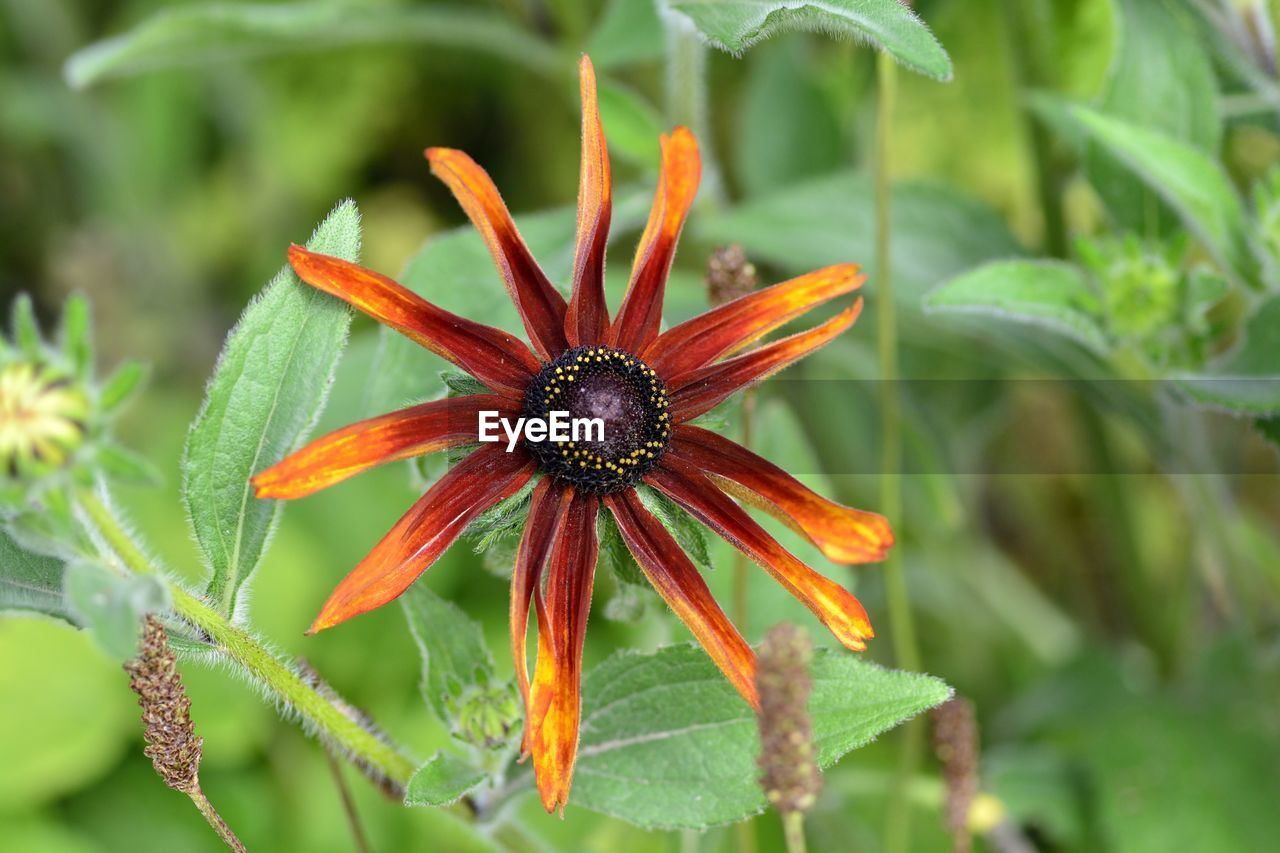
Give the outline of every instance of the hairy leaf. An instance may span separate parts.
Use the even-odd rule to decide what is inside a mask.
[[[1107,81],[1097,105],[1101,112],[1165,134],[1213,156],[1222,135],[1213,67],[1193,26],[1176,0],[1114,0],[1117,29],[1117,44]],[[1103,197],[1114,217],[1127,227],[1149,234],[1157,224],[1162,210],[1153,193],[1096,143],[1090,147],[1087,164],[1091,182]]]
[[[440,720],[449,721],[448,699],[461,693],[463,688],[491,675],[494,670],[494,661],[485,643],[480,626],[455,605],[432,592],[423,584],[419,583],[412,586],[401,598],[406,618],[422,657],[422,696]]]
[[[1187,228],[1197,236],[1237,283],[1253,285],[1258,281],[1259,263],[1250,242],[1244,209],[1227,175],[1216,161],[1198,149],[1158,131],[1141,127],[1082,106],[1072,106],[1062,111],[1057,118],[1070,122],[1092,142],[1098,144],[1135,176],[1143,182],[1177,213]]]
[[[454,754],[442,751],[434,755],[413,774],[406,789],[404,803],[409,806],[447,806],[456,802],[484,781],[485,774]]]
[[[105,79],[134,75],[155,70],[248,59],[287,52],[328,51],[344,47],[393,44],[425,44],[437,47],[477,50],[517,63],[538,73],[553,73],[565,65],[553,47],[497,14],[474,9],[385,4],[299,2],[284,4],[238,3],[211,3],[167,9],[157,13],[126,34],[90,45],[71,56],[63,70],[71,86],[81,88]]]
[[[789,30],[817,31],[835,36],[870,42],[885,50],[903,65],[935,79],[948,80],[952,74],[952,65],[947,53],[921,20],[898,0],[671,0],[671,8],[689,17],[709,43],[731,53],[741,53],[757,42],[776,33]]]
[[[763,810],[765,803],[757,781],[760,743],[755,715],[700,649],[685,645],[666,647],[651,655],[625,652],[614,655],[586,675],[580,745],[571,802],[648,828],[698,828],[740,820]],[[812,667],[813,685],[810,706],[819,761],[825,767],[905,720],[950,698],[951,689],[939,679],[924,675],[886,670],[845,652],[818,651]]]
[[[1047,260],[993,262],[943,284],[925,298],[926,309],[939,312],[988,315],[1040,326],[1070,337],[1098,352],[1106,352],[1108,345],[1099,316],[1100,306],[1082,271],[1073,265]]]
[[[1192,400],[1203,405],[1239,414],[1254,415],[1280,415],[1280,296],[1273,296],[1259,307],[1246,324],[1243,343],[1233,352],[1201,373],[1178,377],[1178,385]]]
[[[664,495],[651,488],[639,486],[637,492],[643,504],[663,525],[689,557],[698,565],[707,570],[714,568],[709,555],[706,537],[706,531],[702,524],[691,515]]]
[[[229,335],[189,435],[182,462],[184,500],[199,548],[212,571],[207,593],[216,607],[228,615],[234,611],[237,594],[260,560],[278,519],[278,502],[255,499],[249,478],[299,447],[314,426],[325,401],[347,335],[351,315],[344,303],[303,283],[286,267],[247,308]],[[355,261],[360,247],[359,212],[351,201],[339,204],[317,229],[307,245],[311,250]]]
[[[67,603],[63,593],[65,564],[62,560],[30,551],[15,540],[8,530],[0,526],[0,613],[19,612],[42,614],[75,624],[80,623]]]
[[[64,584],[67,603],[101,648],[111,657],[119,661],[124,661],[135,656],[139,644],[142,619],[148,614],[163,611],[169,606],[168,591],[155,577],[118,575],[97,564],[78,560],[67,567]]]

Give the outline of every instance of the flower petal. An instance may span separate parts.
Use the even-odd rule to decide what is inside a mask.
[[[522,452],[507,453],[501,445],[486,445],[466,457],[429,488],[426,492],[333,592],[308,632],[312,634],[387,603],[402,594],[456,539],[480,513],[518,491],[532,476],[535,464]]]
[[[577,240],[572,293],[565,321],[565,334],[570,346],[602,343],[609,321],[604,288],[604,267],[611,213],[611,170],[603,128],[599,114],[595,74],[590,60],[585,54],[580,60],[580,80],[582,107],[582,146],[577,229]]]
[[[831,560],[847,564],[875,562],[883,559],[895,540],[886,518],[880,515],[847,507],[818,495],[782,469],[749,450],[713,432],[691,425],[676,426],[667,454],[700,469],[725,491],[770,513],[812,541]]]
[[[488,174],[464,152],[446,148],[429,148],[426,153],[432,172],[448,186],[487,244],[506,287],[521,316],[533,347],[544,360],[552,359],[566,348],[564,334],[565,300],[547,278],[525,244],[506,206]]]
[[[510,619],[512,652],[518,684],[528,720],[530,713],[530,687],[526,649],[529,612],[534,593],[538,588],[544,568],[570,504],[573,490],[556,485],[548,476],[539,481],[532,494],[528,517],[519,546],[513,574],[510,601]],[[527,752],[529,729],[526,725],[522,752]]]
[[[707,412],[734,393],[775,373],[826,344],[852,325],[861,311],[862,303],[860,298],[853,306],[815,328],[787,337],[744,354],[688,373],[667,384],[673,421],[680,424]]]
[[[846,294],[860,287],[865,279],[855,264],[845,264],[825,268],[741,297],[704,313],[661,334],[641,357],[667,381],[675,380],[751,343],[787,322],[833,298]]]
[[[494,395],[476,395],[429,402],[355,423],[319,438],[252,478],[257,498],[293,499],[304,497],[378,465],[475,442],[478,435],[479,412],[489,410],[504,416],[516,416],[520,409],[512,400]]]
[[[311,252],[295,244],[288,252],[291,265],[302,280],[349,303],[380,322],[397,330],[421,345],[465,370],[494,390],[521,400],[530,380],[542,366],[522,341],[498,329],[470,321],[436,306],[389,278],[341,259]]]
[[[677,127],[669,138],[663,135],[661,172],[650,216],[638,246],[628,290],[606,342],[611,346],[635,353],[646,350],[659,334],[665,287],[681,231],[696,194],[701,174],[701,166],[696,139],[687,128]]]
[[[539,650],[530,697],[530,711],[527,724],[528,740],[542,802],[547,811],[564,810],[568,798],[579,741],[581,658],[598,553],[596,527],[599,499],[593,495],[574,492],[550,554],[544,606],[539,609]]]
[[[787,551],[740,507],[695,467],[667,455],[658,468],[646,475],[645,481],[661,491],[760,565],[819,618],[845,647],[859,651],[866,649],[866,639],[874,635],[866,613],[859,601],[843,587],[806,565]]]
[[[748,703],[758,709],[758,698],[755,687],[755,655],[717,603],[697,569],[668,531],[644,506],[634,490],[626,490],[604,497],[605,503],[612,512],[624,541],[653,586],[694,635],[708,654]]]

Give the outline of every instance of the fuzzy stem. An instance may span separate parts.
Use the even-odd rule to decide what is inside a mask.
[[[81,506],[106,543],[132,572],[156,577],[166,584],[176,613],[208,636],[221,650],[282,701],[315,727],[323,739],[340,748],[359,765],[403,788],[417,766],[411,759],[367,730],[305,681],[293,666],[263,646],[256,638],[233,624],[221,613],[165,576],[140,549],[109,507],[93,492],[84,489],[79,496]]]
[[[893,58],[882,52],[877,56],[878,107],[875,144],[876,259],[878,351],[881,376],[882,443],[881,511],[896,528],[900,525],[902,510],[901,468],[902,464],[901,411],[898,383],[898,342],[896,309],[892,288],[891,247],[891,195],[890,156],[892,148],[892,121],[897,89],[897,69]],[[915,775],[923,754],[924,730],[917,720],[902,727],[900,765],[887,809],[885,847],[891,853],[903,853],[910,849],[910,804],[907,785]],[[896,664],[904,670],[917,671],[920,667],[920,657],[899,546],[890,551],[884,570],[890,627]]]
[[[240,840],[226,823],[215,808],[207,798],[197,782],[193,788],[185,792],[196,806],[209,824],[229,848],[237,853],[246,853],[246,848]]]
[[[806,853],[806,843],[803,820],[804,816],[802,812],[794,811],[783,814],[782,820],[787,853]]]

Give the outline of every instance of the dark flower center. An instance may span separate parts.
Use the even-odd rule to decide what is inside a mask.
[[[567,414],[569,438],[561,441],[550,435],[545,441],[526,440],[526,445],[546,475],[568,482],[580,489],[603,496],[633,486],[659,461],[669,442],[671,431],[665,387],[653,369],[629,353],[601,346],[587,346],[570,349],[549,364],[534,379],[525,394],[523,417],[551,421],[553,411]]]

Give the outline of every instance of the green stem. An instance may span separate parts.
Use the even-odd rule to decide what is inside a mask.
[[[315,728],[324,739],[347,753],[358,766],[403,788],[416,768],[413,761],[394,747],[379,739],[305,681],[293,666],[266,648],[253,636],[234,625],[221,613],[167,577],[152,564],[108,506],[93,492],[86,490],[80,493],[80,504],[106,543],[130,571],[159,578],[168,588],[176,613],[205,634],[229,657]]]
[[[189,797],[199,810],[209,824],[229,848],[237,853],[246,853],[246,848],[240,840],[226,823],[216,809],[207,798],[198,783],[191,789],[186,791]]]
[[[803,812],[793,811],[782,815],[783,828],[787,853],[806,853],[806,842],[803,821]]]
[[[706,69],[707,50],[692,22],[682,15],[671,10],[663,3],[661,10],[667,37],[667,97],[668,117],[671,123],[688,127],[697,139],[702,163],[701,198],[718,206],[723,200],[723,187],[720,170],[714,156],[707,104]]]
[[[893,59],[883,51],[877,56],[878,106],[875,147],[876,263],[878,352],[881,376],[882,446],[881,511],[895,528],[900,527],[902,511],[902,465],[901,402],[899,394],[898,339],[896,308],[892,290],[890,157],[892,149],[892,121],[897,89],[897,69]],[[909,782],[915,776],[923,751],[923,729],[917,720],[902,727],[900,765],[886,814],[885,849],[893,853],[910,849],[910,817]],[[884,571],[890,627],[896,664],[908,672],[920,670],[920,657],[899,545],[890,552]]]

